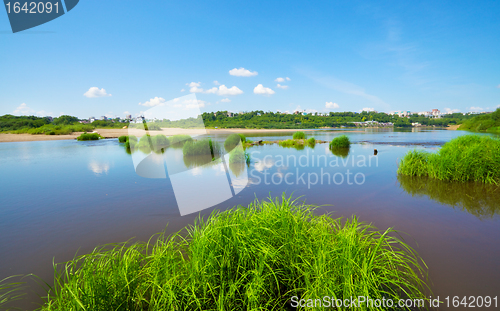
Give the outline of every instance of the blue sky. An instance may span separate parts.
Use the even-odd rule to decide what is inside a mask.
[[[135,115],[157,103],[189,94],[192,89],[202,104],[202,111],[294,110],[298,108],[319,111],[358,111],[366,108],[387,112],[399,110],[426,111],[431,109],[469,111],[491,111],[500,104],[500,1],[247,1],[146,1],[82,0],[72,11],[50,22],[23,32],[12,34],[5,10],[0,9],[0,113],[51,115],[70,114],[83,118],[103,115],[124,117],[125,111]],[[251,73],[246,76],[231,75],[230,70],[242,68]]]

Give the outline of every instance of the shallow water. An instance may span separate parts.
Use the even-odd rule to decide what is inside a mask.
[[[256,198],[263,199],[269,196],[280,196],[282,192],[298,197],[310,204],[323,205],[317,212],[331,212],[334,217],[357,217],[382,229],[392,227],[405,233],[402,237],[418,251],[429,267],[432,291],[443,300],[447,296],[495,296],[500,294],[500,269],[497,261],[500,256],[500,196],[498,188],[474,184],[463,185],[430,180],[398,177],[396,172],[399,159],[409,150],[415,148],[438,149],[440,145],[453,138],[467,133],[456,131],[432,130],[415,131],[368,130],[346,133],[354,143],[345,157],[334,156],[324,143],[298,150],[271,145],[257,146],[247,149],[252,158],[251,166],[229,165],[227,160],[201,167],[182,158],[182,150],[169,148],[163,156],[178,164],[165,167],[172,177],[155,179],[141,177],[135,172],[131,157],[115,139],[94,142],[60,141],[5,143],[0,144],[1,191],[0,224],[0,279],[10,275],[33,273],[50,282],[52,274],[52,260],[59,262],[71,259],[76,252],[85,253],[102,244],[125,241],[132,238],[145,240],[168,225],[167,232],[174,232],[193,222],[198,213],[183,216],[173,191],[180,181],[198,184],[184,194],[194,200],[206,192],[221,188],[213,180],[232,180],[230,198],[200,213],[204,216],[216,209],[226,209],[239,204],[245,205]],[[292,132],[248,135],[251,140],[274,140],[291,138]],[[327,141],[338,135],[337,131],[312,130],[315,138]],[[40,302],[34,294],[29,294],[30,303],[19,304],[24,308],[37,307],[31,303]],[[377,157],[372,154],[375,147],[378,151]],[[227,174],[221,169],[227,164]]]

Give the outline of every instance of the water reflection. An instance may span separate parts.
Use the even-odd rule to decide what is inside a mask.
[[[109,163],[101,163],[94,161],[93,161],[88,164],[88,166],[89,170],[93,171],[96,174],[100,174],[104,173],[107,174],[110,168],[110,167]]]
[[[332,148],[334,149],[330,149],[332,153],[333,154],[339,157],[344,158],[348,157],[350,152],[350,148]]]
[[[409,194],[413,196],[426,196],[435,201],[451,206],[460,208],[479,218],[491,218],[500,213],[500,187],[481,183],[458,183],[447,182],[425,177],[415,177],[398,175],[398,179],[400,187]]]

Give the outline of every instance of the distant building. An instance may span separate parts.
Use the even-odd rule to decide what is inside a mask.
[[[129,114],[130,115],[126,115],[125,119],[131,120],[132,118],[133,117]]]
[[[89,119],[89,123],[91,123],[95,121],[96,120],[95,117],[90,117]]]
[[[53,117],[49,116],[48,116],[44,118],[46,118],[50,121],[48,122],[53,122]]]
[[[439,109],[432,109],[432,113],[431,111],[433,117],[436,118],[440,118],[441,116],[441,111],[440,113]]]
[[[101,116],[100,120],[107,120],[107,117],[105,116]]]

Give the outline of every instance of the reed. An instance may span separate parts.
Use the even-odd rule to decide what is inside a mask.
[[[169,138],[170,142],[171,145],[179,147],[179,146],[183,147],[181,146],[186,142],[194,141],[190,135],[181,134],[177,134],[179,135],[174,135]]]
[[[226,139],[224,143],[224,147],[227,152],[229,152],[235,148],[240,142],[243,144],[246,142],[246,137],[242,134],[230,134]]]
[[[207,219],[199,218],[185,230],[169,236],[158,234],[147,242],[123,243],[96,248],[91,254],[80,256],[69,262],[55,265],[55,282],[48,292],[47,299],[41,310],[261,310],[283,310],[290,297],[297,296],[303,299],[312,299],[325,296],[333,296],[338,299],[348,299],[352,296],[368,296],[372,299],[426,299],[427,284],[421,279],[426,277],[426,266],[414,250],[397,237],[397,232],[392,229],[380,231],[353,218],[348,220],[335,219],[327,215],[318,216],[314,214],[315,207],[303,204],[284,195],[280,198],[254,202],[247,207],[240,206],[224,212],[213,212]]]
[[[406,154],[399,164],[398,173],[410,176],[428,176],[440,180],[463,182],[471,181],[495,184],[500,184],[500,139],[488,136],[470,135],[465,135],[454,139],[444,144],[437,153],[430,153],[423,151],[411,151]]]
[[[330,149],[341,148],[349,148],[351,143],[350,144],[350,140],[347,135],[342,135],[337,137],[336,137],[331,141],[329,145]]]
[[[294,132],[293,137],[293,139],[305,139],[306,136],[304,132],[300,131],[296,131],[298,132]]]
[[[103,137],[97,133],[82,133],[81,135],[76,138],[79,141],[98,140],[103,138]]]
[[[196,141],[189,141],[184,144],[183,149],[183,156],[187,156],[211,155],[213,159],[216,156],[221,154],[221,148],[218,142],[214,141],[210,138],[207,138]]]

